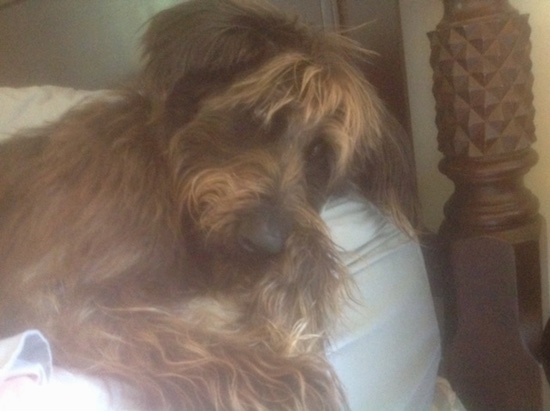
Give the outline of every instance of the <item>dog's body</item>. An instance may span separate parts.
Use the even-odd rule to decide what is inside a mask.
[[[238,5],[226,0],[203,0],[183,4],[156,16],[145,38],[145,68],[139,87],[81,107],[50,126],[13,138],[0,146],[0,334],[5,336],[30,328],[40,328],[52,342],[59,365],[121,380],[134,387],[152,407],[193,410],[337,410],[345,405],[344,395],[323,353],[327,337],[350,284],[318,213],[327,196],[352,187],[357,175],[369,174],[372,184],[362,189],[369,198],[401,222],[406,218],[399,205],[410,179],[401,145],[387,128],[385,110],[353,62],[362,52],[352,43],[335,34],[317,33],[263,5],[251,4]],[[394,164],[383,168],[388,158]]]

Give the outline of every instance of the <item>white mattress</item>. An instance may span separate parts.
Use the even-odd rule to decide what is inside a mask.
[[[359,304],[349,306],[334,336],[329,357],[345,387],[352,411],[407,410],[430,410],[440,357],[439,334],[422,255],[418,245],[399,231],[372,205],[358,198],[349,197],[330,200],[323,213],[335,241],[341,249],[342,257],[356,281]],[[117,397],[117,389],[107,391],[103,382],[77,375],[52,367],[52,360],[47,342],[38,331],[30,331],[8,340],[0,341],[0,410],[9,410],[135,410]],[[36,126],[55,119],[74,104],[99,94],[56,87],[33,87],[21,89],[0,88],[0,139],[23,127]]]

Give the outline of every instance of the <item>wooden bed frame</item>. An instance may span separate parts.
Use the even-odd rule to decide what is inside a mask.
[[[541,366],[550,356],[550,330],[543,343],[543,318],[540,246],[544,223],[539,215],[536,197],[523,186],[522,178],[538,158],[531,147],[534,137],[530,63],[529,27],[526,19],[511,8],[506,0],[445,0],[445,13],[440,24],[429,35],[432,48],[431,62],[434,72],[434,93],[437,104],[438,145],[444,156],[439,169],[455,183],[455,192],[446,204],[444,222],[438,234],[425,233],[421,237],[436,306],[444,307],[440,317],[444,357],[441,370],[469,410],[538,410],[544,408],[543,399],[546,383]],[[137,61],[136,50],[139,30],[148,17],[178,0],[110,0],[44,0],[38,1],[0,0],[0,87],[49,84],[89,89],[113,87],[131,78]],[[410,122],[398,0],[278,0],[272,2],[297,12],[313,23],[324,27],[345,29],[367,24],[363,29],[350,30],[349,34],[366,47],[380,53],[365,69],[365,73],[406,129],[410,130]]]
[[[454,182],[455,190],[445,205],[445,218],[440,228],[438,239],[447,257],[446,283],[447,323],[444,343],[445,371],[468,409],[528,410],[543,409],[547,383],[541,372],[540,362],[548,353],[542,349],[543,307],[541,245],[545,231],[543,219],[538,213],[538,200],[523,184],[523,177],[537,161],[537,155],[531,146],[535,139],[529,28],[526,15],[521,15],[505,1],[487,0],[454,1],[446,0],[442,21],[429,35],[432,51],[430,62],[434,71],[434,94],[436,102],[439,150],[444,154],[439,169]]]

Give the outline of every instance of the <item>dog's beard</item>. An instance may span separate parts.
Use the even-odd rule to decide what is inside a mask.
[[[262,318],[278,322],[288,330],[294,328],[296,323],[306,318],[311,322],[307,327],[308,331],[316,334],[324,332],[326,327],[333,320],[344,297],[342,293],[346,288],[347,275],[336,254],[335,247],[317,210],[305,200],[285,210],[286,219],[292,221],[292,228],[289,232],[280,251],[272,254],[259,250],[252,250],[242,245],[239,236],[239,226],[249,218],[248,213],[256,208],[263,210],[254,200],[240,202],[225,198],[219,198],[213,201],[217,206],[207,205],[208,211],[200,215],[203,219],[192,219],[198,227],[189,222],[187,249],[199,268],[193,286],[211,292],[215,290],[227,292],[231,290],[241,294],[242,301],[250,301],[249,313],[262,322]]]

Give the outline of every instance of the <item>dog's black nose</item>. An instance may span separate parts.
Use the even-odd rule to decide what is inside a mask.
[[[248,252],[258,254],[275,255],[281,252],[290,233],[291,229],[291,225],[288,219],[281,216],[276,209],[270,207],[268,208],[261,208],[252,214],[247,216],[241,221],[238,231],[238,240],[241,247]]]

